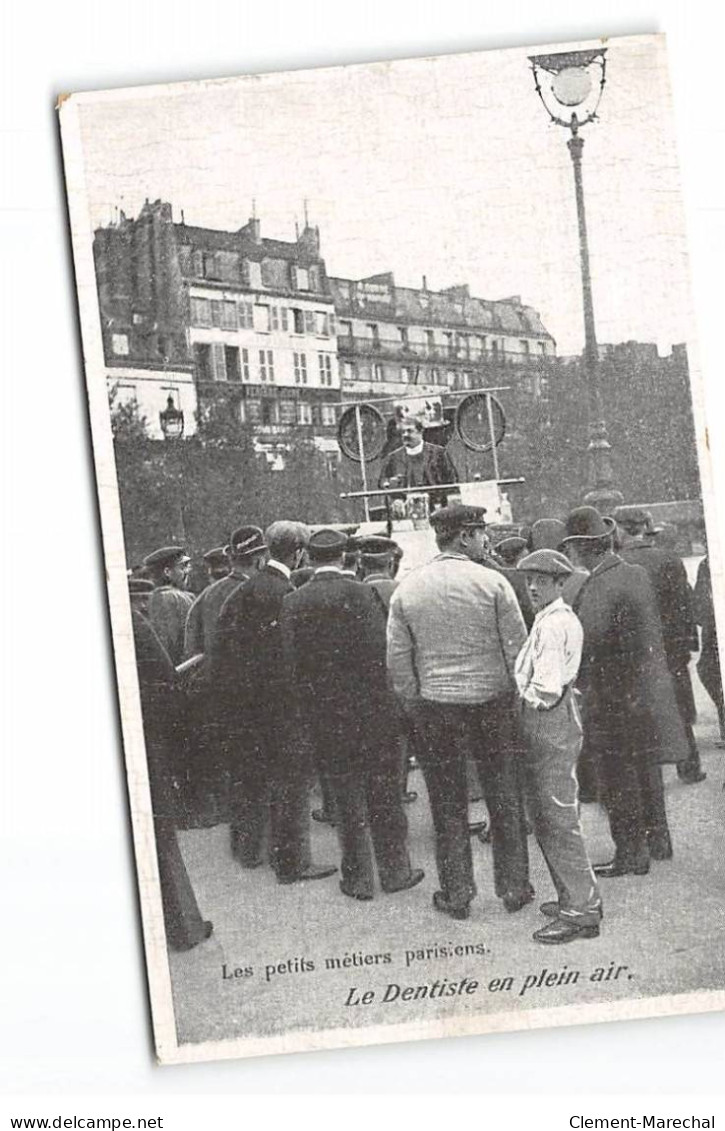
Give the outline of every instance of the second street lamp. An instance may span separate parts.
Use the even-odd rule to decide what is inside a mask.
[[[611,450],[604,418],[599,380],[599,360],[595,326],[582,172],[582,157],[584,141],[579,132],[581,127],[595,120],[605,84],[606,68],[606,48],[576,51],[530,57],[536,90],[552,122],[569,130],[571,135],[567,143],[572,161],[578,222],[585,344],[583,356],[588,398],[589,432],[590,489],[584,497],[585,502],[596,507],[601,513],[608,513],[623,500],[622,494],[614,487],[611,460]]]

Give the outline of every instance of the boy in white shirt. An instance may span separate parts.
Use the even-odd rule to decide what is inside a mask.
[[[582,729],[573,687],[580,665],[583,640],[582,627],[574,611],[562,600],[562,588],[574,570],[567,558],[556,550],[542,549],[523,558],[516,567],[526,574],[527,586],[536,615],[529,637],[515,661],[515,678],[521,702],[529,794],[528,801],[535,834],[557,890],[558,900],[543,904],[542,911],[551,920],[532,937],[540,943],[552,945],[599,936],[602,913],[601,898],[584,843],[579,813],[576,767],[582,743]]]

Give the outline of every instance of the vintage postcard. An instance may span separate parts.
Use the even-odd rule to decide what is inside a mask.
[[[159,1060],[170,1063],[725,1008],[725,721],[713,591],[722,567],[710,530],[712,490],[693,326],[665,40],[639,36],[61,96],[59,112],[152,1011]]]

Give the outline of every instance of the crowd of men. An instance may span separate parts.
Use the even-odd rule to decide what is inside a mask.
[[[707,559],[701,564],[694,592],[675,550],[659,545],[650,514],[624,506],[606,518],[590,507],[577,508],[563,521],[546,518],[493,546],[484,508],[453,503],[431,513],[439,554],[396,580],[402,551],[386,534],[360,539],[338,528],[310,530],[298,521],[275,521],[266,529],[241,525],[225,545],[204,555],[210,582],[196,598],[187,589],[191,562],[183,547],[167,546],[150,554],[129,582],[167,938],[175,949],[190,949],[213,932],[199,912],[177,844],[178,828],[229,824],[231,852],[243,870],[271,866],[280,885],[329,880],[350,900],[371,901],[378,890],[391,897],[420,885],[425,873],[410,858],[406,812],[408,767],[414,759],[425,780],[439,880],[432,906],[451,919],[467,919],[476,892],[469,808],[473,766],[488,810],[494,891],[511,914],[533,901],[527,836],[533,831],[551,876],[555,897],[540,906],[545,920],[533,938],[549,946],[598,936],[602,919],[601,879],[645,874],[674,855],[662,779],[662,763],[674,763],[682,782],[695,785],[705,779],[692,727],[696,713],[688,662],[698,650],[701,681],[716,704],[722,732],[725,716]],[[615,850],[612,860],[591,863],[582,831],[579,800],[600,801],[606,809]],[[339,847],[334,859],[312,860],[310,794],[317,782],[324,802],[314,816],[335,825]]]

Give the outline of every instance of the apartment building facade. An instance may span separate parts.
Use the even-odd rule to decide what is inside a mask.
[[[420,289],[396,286],[392,272],[357,280],[330,278],[330,285],[337,313],[338,345],[343,390],[355,396],[403,396],[419,389],[427,395],[449,391],[460,392],[490,384],[506,370],[513,381],[528,368],[534,371],[536,362],[556,355],[556,343],[543,325],[536,310],[522,304],[518,296],[493,302],[471,296],[468,285],[456,286],[438,292],[430,291],[425,283]]]

